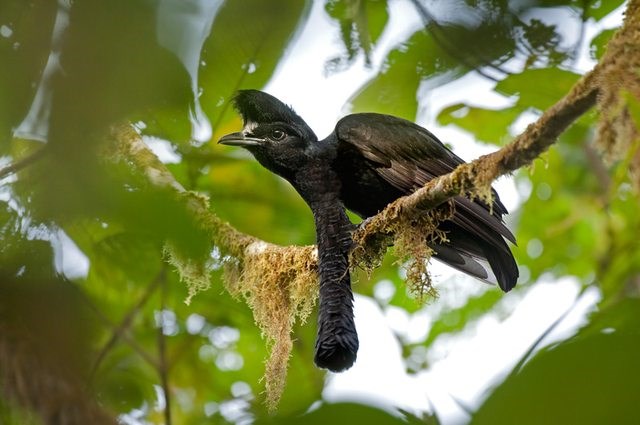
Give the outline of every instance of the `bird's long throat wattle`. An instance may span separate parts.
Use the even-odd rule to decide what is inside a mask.
[[[340,184],[338,177],[329,167],[314,167],[304,172],[305,178],[297,188],[310,206],[315,220],[319,262],[319,270],[320,290],[319,299],[318,330],[315,351],[315,361],[318,366],[334,371],[342,371],[352,366],[356,359],[359,344],[353,314],[353,296],[351,288],[349,269],[349,252],[352,243],[351,232],[353,227],[339,198]]]

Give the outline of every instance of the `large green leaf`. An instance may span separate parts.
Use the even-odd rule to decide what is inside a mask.
[[[229,99],[235,91],[242,88],[260,88],[266,84],[298,27],[310,9],[305,2],[292,0],[281,1],[276,8],[271,3],[258,0],[251,0],[247,2],[226,1],[215,19],[211,33],[202,50],[199,85],[202,89],[201,103],[204,111],[213,124],[215,140],[238,124],[238,119],[229,106]]]
[[[341,70],[352,64],[360,52],[364,53],[366,63],[370,65],[370,57],[372,49],[383,30],[388,20],[387,0],[366,1],[354,0],[330,0],[326,2],[325,8],[330,16],[339,22],[342,39],[346,52],[330,60],[327,66],[329,70]]]
[[[461,69],[457,67],[457,63],[444,54],[430,34],[420,30],[401,46],[393,50],[388,56],[381,72],[372,80],[367,83],[351,100],[353,112],[374,111],[399,116],[411,120],[415,118],[417,109],[417,100],[416,93],[422,81],[429,79],[433,85],[444,83],[460,75]]]
[[[477,140],[492,144],[505,145],[511,138],[509,132],[509,128],[521,114],[520,108],[512,107],[496,110],[468,106],[464,104],[456,104],[443,109],[438,116],[439,123],[444,125],[453,124],[472,133]]]
[[[1,27],[0,38],[0,102],[0,153],[7,154],[8,143],[12,136],[12,131],[26,115],[41,74],[48,59],[56,10],[56,3],[48,1],[37,1],[27,2],[20,0],[7,0],[0,4]]]
[[[546,109],[563,97],[579,78],[578,74],[558,68],[542,68],[540,69],[532,69],[526,70],[518,74],[511,75],[498,83],[495,88],[496,91],[507,96],[517,96],[519,106],[526,108],[535,108],[542,111]]]
[[[532,359],[519,373],[511,377],[497,388],[473,417],[472,424],[566,424],[570,423],[593,424],[609,423],[624,424],[635,424],[638,418],[637,405],[640,392],[640,367],[637,361],[637,354],[640,349],[640,335],[638,331],[640,306],[637,299],[625,302],[596,317],[591,327],[596,327],[596,332],[586,331],[573,338],[545,350]]]

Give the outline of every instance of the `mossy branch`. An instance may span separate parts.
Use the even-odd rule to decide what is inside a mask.
[[[157,158],[131,126],[122,125],[113,128],[110,137],[112,142],[107,155],[114,161],[128,160],[156,186],[173,190],[177,197],[183,198],[204,232],[208,232],[224,264],[226,289],[234,296],[244,298],[253,311],[255,320],[266,338],[271,353],[266,363],[265,377],[266,387],[266,403],[271,410],[275,409],[284,389],[288,361],[292,348],[291,335],[292,327],[296,320],[304,322],[313,309],[317,295],[317,254],[314,246],[303,247],[297,246],[284,247],[269,243],[239,231],[219,217],[209,209],[209,201],[205,196],[188,191],[179,183],[163,163]],[[199,291],[208,288],[210,284],[210,265],[188,258],[168,243],[164,250],[168,261],[173,265],[189,288],[189,299]]]

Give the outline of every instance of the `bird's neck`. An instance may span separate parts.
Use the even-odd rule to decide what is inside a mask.
[[[351,231],[353,226],[348,217],[340,198],[341,185],[338,175],[329,166],[312,166],[297,175],[295,187],[310,207],[314,216],[317,233],[317,242],[320,249],[324,248],[337,249],[343,253],[349,250],[351,242]]]
[[[338,176],[330,166],[321,161],[312,161],[296,172],[294,178],[290,181],[295,188],[310,207],[315,216],[319,211],[326,211],[332,205],[336,203],[340,203],[339,196],[341,188],[341,184]]]

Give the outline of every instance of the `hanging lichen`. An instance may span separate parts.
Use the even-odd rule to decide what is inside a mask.
[[[402,213],[402,204],[395,202],[381,213],[364,222],[353,235],[355,248],[350,254],[350,263],[352,268],[358,267],[369,273],[381,264],[388,247],[394,245],[394,253],[401,263],[405,263],[406,273],[406,282],[409,289],[420,300],[436,296],[427,267],[428,261],[434,253],[428,244],[447,242],[446,233],[437,229],[440,223],[450,217],[453,212],[453,204],[449,202],[428,211],[415,211],[411,214]]]
[[[598,83],[599,88],[598,105],[600,112],[597,131],[597,141],[598,145],[605,155],[605,159],[609,162],[623,160],[629,163],[629,169],[634,185],[640,191],[640,152],[637,148],[640,131],[638,127],[640,121],[640,4],[636,2],[631,2],[625,14],[625,23],[622,30],[617,32],[608,44],[606,53],[602,60],[602,68],[599,74]]]
[[[427,267],[429,261],[434,253],[431,244],[440,244],[447,241],[446,233],[437,227],[453,214],[453,202],[447,202],[446,204],[411,218],[405,216],[398,223],[394,240],[394,252],[397,257],[404,262],[406,273],[406,283],[409,290],[421,302],[437,296],[437,292],[433,286],[431,276]]]
[[[291,333],[294,323],[298,321],[304,323],[312,311],[318,296],[317,269],[317,254],[314,246],[296,247],[282,247],[261,242],[250,245],[246,249],[243,262],[229,262],[225,270],[225,278],[227,289],[232,295],[243,298],[252,310],[256,322],[266,339],[270,355],[266,362],[264,379],[266,390],[266,403],[269,410],[274,410],[277,406],[285,386],[288,362],[292,347]]]

